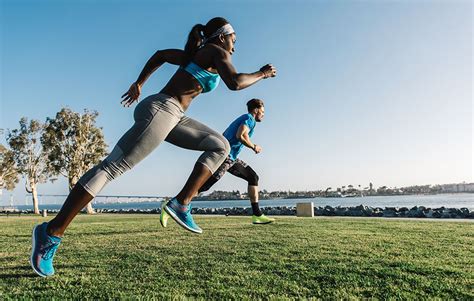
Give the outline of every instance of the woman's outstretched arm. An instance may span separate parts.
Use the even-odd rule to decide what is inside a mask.
[[[184,51],[179,49],[168,49],[164,50],[159,50],[148,60],[136,81],[136,83],[142,86],[152,73],[158,69],[162,65],[165,63],[169,63],[175,65],[180,65],[184,57]]]
[[[167,49],[165,50],[159,50],[147,61],[136,81],[130,86],[129,90],[122,95],[122,99],[121,104],[128,107],[136,101],[139,97],[141,93],[141,88],[145,82],[150,76],[156,70],[165,63],[169,63],[175,65],[180,65],[183,60],[185,56],[184,51],[179,49]]]
[[[230,90],[240,90],[248,87],[263,79],[276,76],[276,68],[269,64],[262,67],[259,71],[252,73],[238,73],[233,65],[231,61],[231,56],[228,52],[223,50],[218,52],[214,59],[214,63],[219,74],[226,85]]]

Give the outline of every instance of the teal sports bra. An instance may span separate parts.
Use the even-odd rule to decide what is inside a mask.
[[[190,74],[199,82],[203,89],[203,93],[209,92],[215,89],[218,85],[220,81],[220,77],[219,74],[212,73],[204,69],[192,62],[191,62],[184,68],[182,68]]]

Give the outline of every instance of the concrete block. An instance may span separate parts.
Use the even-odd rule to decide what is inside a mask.
[[[296,205],[297,217],[314,217],[314,207],[313,202],[308,202],[310,203],[297,203]]]

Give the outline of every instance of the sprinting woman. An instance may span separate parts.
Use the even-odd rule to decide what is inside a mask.
[[[230,90],[240,90],[248,87],[263,79],[276,76],[276,69],[271,65],[266,65],[253,73],[238,73],[231,62],[237,35],[227,20],[219,17],[211,19],[206,25],[197,24],[191,29],[184,50],[175,49],[159,50],[148,60],[138,78],[122,96],[122,104],[127,108],[140,98],[141,88],[150,75],[164,63],[180,66],[160,93],[146,97],[134,110],[134,124],[121,138],[110,154],[103,161],[83,175],[71,191],[57,216],[48,223],[43,223],[33,228],[31,264],[35,272],[44,277],[54,275],[53,259],[65,230],[74,218],[101,190],[109,182],[135,166],[156,148],[163,140],[180,147],[204,152],[197,161],[189,177],[181,191],[167,204],[166,209],[177,223],[193,233],[203,233],[191,215],[191,200],[198,190],[225,160],[230,150],[229,143],[222,135],[199,122],[185,116],[184,113],[195,97],[202,93],[210,92],[216,88],[221,78]]]

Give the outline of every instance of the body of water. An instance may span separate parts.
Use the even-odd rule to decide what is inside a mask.
[[[282,199],[260,200],[260,207],[296,206],[296,203],[305,202],[313,202],[314,206],[324,206],[328,205],[334,207],[338,206],[345,207],[351,207],[361,205],[373,207],[404,207],[411,208],[415,206],[423,206],[431,208],[438,208],[442,207],[453,208],[468,208],[474,211],[474,194],[462,193],[456,194],[420,195],[386,196],[355,197],[347,198],[323,198],[291,199]],[[97,202],[92,205],[96,208],[105,209],[142,209],[142,210],[159,208],[160,204],[158,199],[156,201],[138,202],[103,203]],[[249,200],[221,200],[217,201],[195,201],[192,203],[194,208],[220,208],[243,207],[250,207]],[[44,204],[40,203],[40,209],[46,209],[51,210],[60,208],[62,204],[55,202],[57,204],[47,204],[46,199]],[[32,205],[18,205],[17,208],[22,210],[31,209]]]

